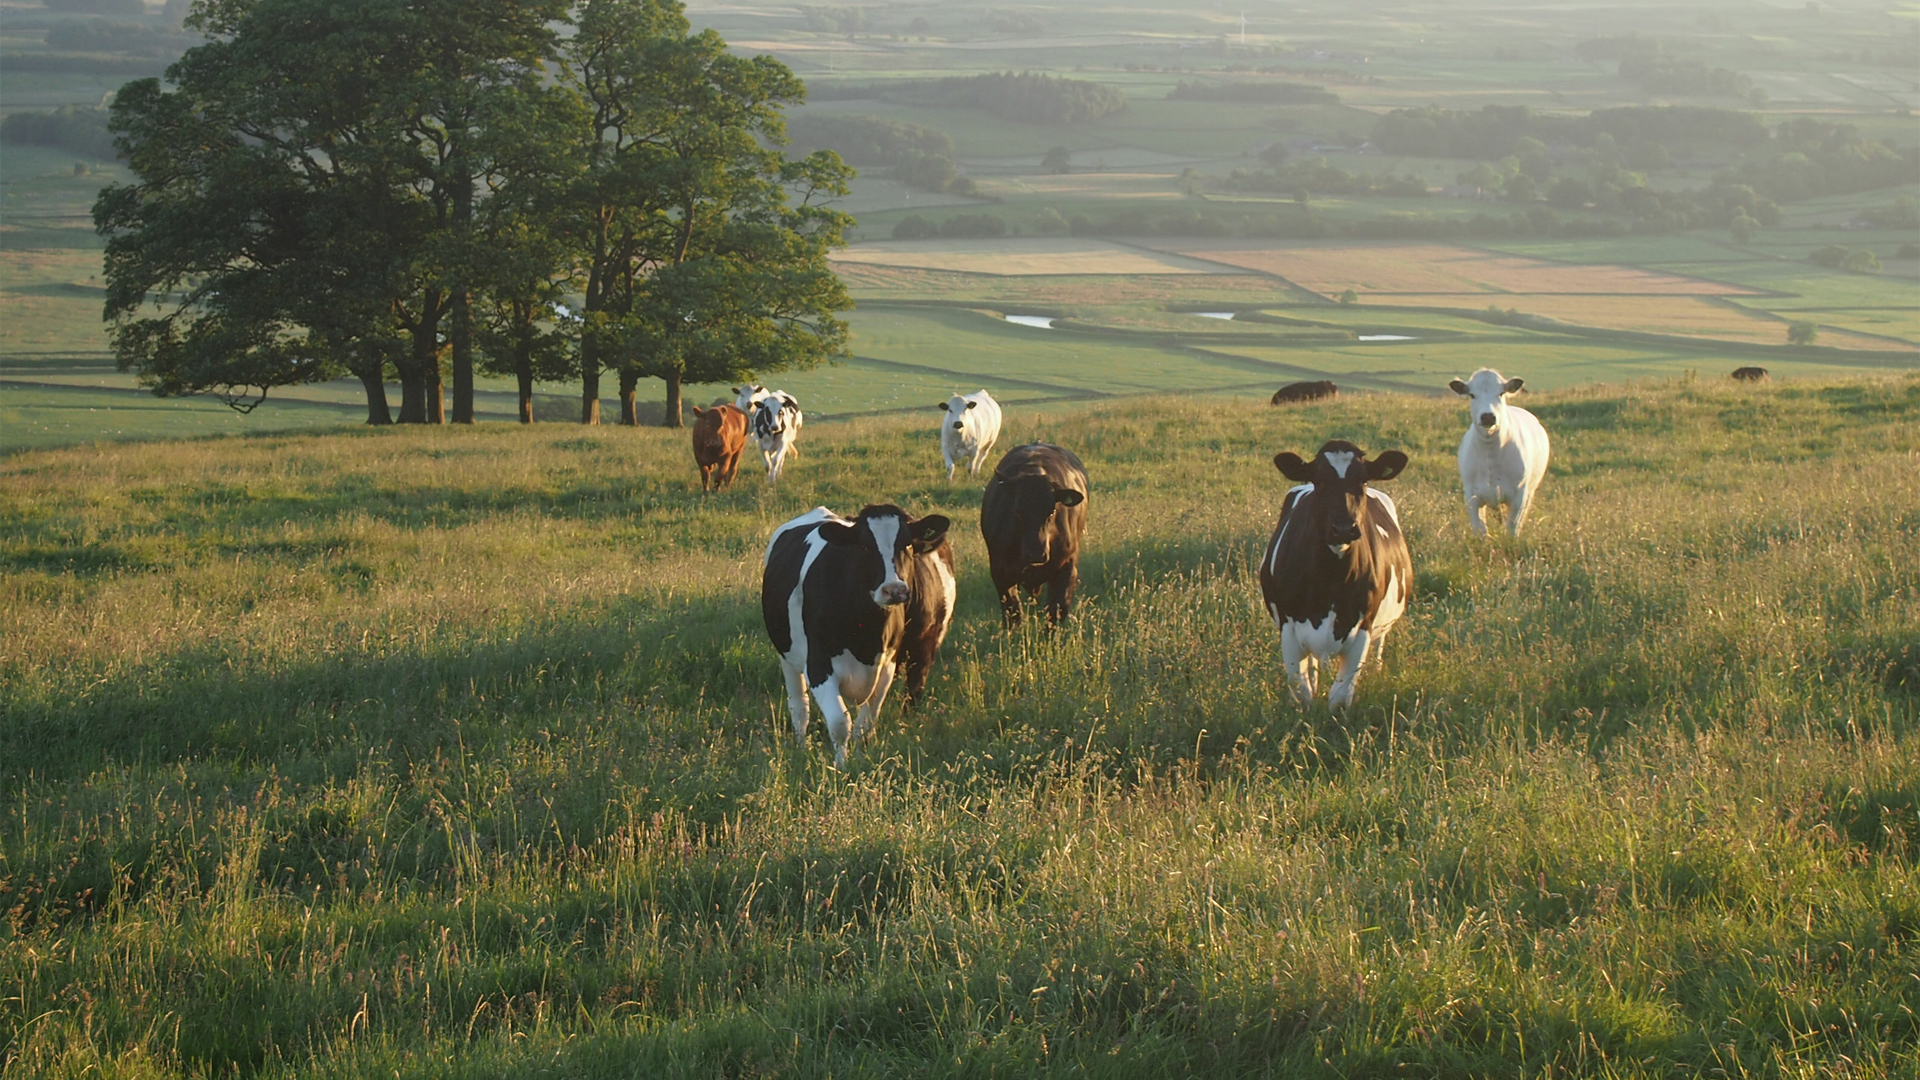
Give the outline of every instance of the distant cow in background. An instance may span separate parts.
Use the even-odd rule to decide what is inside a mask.
[[[790,395],[783,392],[775,392],[759,398],[751,416],[751,430],[766,462],[768,483],[776,482],[781,474],[786,457],[793,452],[796,439],[803,422],[803,416],[796,400]]]
[[[1047,610],[1050,623],[1058,623],[1067,615],[1077,582],[1077,559],[1086,526],[1088,483],[1083,463],[1071,452],[1051,444],[1035,443],[1013,448],[1003,457],[983,495],[980,523],[988,554],[991,574],[1002,605],[1006,626],[1017,626],[1021,619],[1020,587],[1034,595],[1043,584],[1048,586]]]
[[[1455,393],[1470,398],[1469,426],[1459,446],[1458,461],[1469,525],[1476,536],[1488,535],[1482,508],[1507,504],[1507,532],[1517,537],[1548,467],[1549,441],[1545,429],[1528,410],[1506,403],[1507,396],[1522,389],[1523,379],[1503,379],[1498,372],[1483,367],[1465,382],[1457,379],[1448,384]]]
[[[1770,381],[1770,373],[1766,368],[1757,366],[1744,366],[1733,370],[1729,377],[1737,381],[1758,383]]]
[[[999,406],[986,389],[968,395],[955,394],[938,406],[944,413],[940,426],[941,448],[947,468],[947,478],[952,481],[958,462],[966,461],[968,475],[975,475],[997,439],[1000,431],[1002,414]]]
[[[1309,402],[1337,397],[1338,391],[1336,384],[1331,381],[1318,381],[1298,382],[1286,385],[1275,392],[1270,400],[1271,405]]]
[[[1410,554],[1391,498],[1367,485],[1397,477],[1407,464],[1406,454],[1389,450],[1372,461],[1352,442],[1328,441],[1310,462],[1288,451],[1274,456],[1274,465],[1297,485],[1284,497],[1279,520],[1260,567],[1260,584],[1267,610],[1280,631],[1284,671],[1298,702],[1307,705],[1315,698],[1317,667],[1339,660],[1339,675],[1327,694],[1330,708],[1343,709],[1351,702],[1360,669],[1370,655],[1378,655],[1387,634],[1406,608],[1412,585]]]
[[[701,475],[703,490],[726,488],[733,481],[745,443],[748,423],[745,413],[732,404],[722,404],[704,410],[694,405],[695,421],[692,428],[692,445],[693,455]]]
[[[909,681],[923,681],[933,653],[915,655],[909,642],[910,626],[932,636],[935,650],[952,612],[951,601],[914,615],[916,593],[923,598],[951,580],[951,553],[942,561],[938,553],[947,546],[948,519],[937,514],[915,519],[897,505],[869,505],[850,521],[821,506],[782,525],[771,536],[764,559],[762,609],[765,628],[780,657],[794,732],[804,746],[809,714],[809,691],[822,712],[838,763],[843,764],[852,745],[870,729],[884,703],[903,653],[909,661]],[[848,705],[858,707],[857,716],[849,717]],[[939,626],[925,621],[937,615]]]

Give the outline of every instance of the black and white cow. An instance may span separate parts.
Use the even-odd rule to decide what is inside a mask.
[[[1405,610],[1412,584],[1410,554],[1391,498],[1367,485],[1396,477],[1408,463],[1405,453],[1389,450],[1372,461],[1352,442],[1328,441],[1310,462],[1286,451],[1273,458],[1277,469],[1298,484],[1285,495],[1278,524],[1259,568],[1265,606],[1280,631],[1284,667],[1296,698],[1304,705],[1314,700],[1318,664],[1339,658],[1340,672],[1327,697],[1330,708],[1343,709],[1351,702],[1357,677],[1370,652],[1377,654],[1389,630]]]
[[[750,416],[750,430],[761,450],[767,467],[767,481],[772,484],[780,478],[786,457],[795,450],[795,443],[804,419],[796,399],[783,391],[776,391],[759,398]]]
[[[808,693],[819,703],[838,763],[844,764],[849,747],[870,728],[886,699],[899,658],[909,660],[909,682],[923,685],[933,652],[916,657],[909,647],[910,635],[937,648],[953,613],[951,555],[946,539],[950,520],[938,514],[915,519],[896,505],[869,505],[850,521],[821,506],[780,526],[768,542],[763,577],[762,608],[767,633],[780,656],[795,734],[804,745],[809,714]],[[945,591],[945,599],[919,610],[913,602]],[[859,708],[857,717],[849,717],[849,705]]]

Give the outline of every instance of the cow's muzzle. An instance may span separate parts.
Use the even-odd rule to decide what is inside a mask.
[[[1328,541],[1331,546],[1344,547],[1361,539],[1362,532],[1358,525],[1338,525],[1328,528]]]
[[[952,425],[953,429],[957,431],[963,430],[964,424],[956,420]]]
[[[1480,414],[1479,421],[1480,426],[1488,430],[1492,430],[1496,425],[1496,418],[1494,414],[1490,412]]]
[[[905,603],[910,597],[910,588],[904,583],[891,583],[881,586],[878,592],[882,606],[893,606]]]

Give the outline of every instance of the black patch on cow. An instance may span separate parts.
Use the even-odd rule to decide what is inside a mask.
[[[1397,579],[1402,598],[1410,598],[1412,583],[1410,555],[1402,530],[1384,505],[1366,493],[1367,482],[1391,479],[1405,467],[1406,455],[1390,450],[1372,462],[1351,442],[1329,441],[1310,462],[1288,452],[1276,456],[1275,463],[1288,478],[1312,487],[1292,489],[1284,500],[1279,519],[1260,566],[1261,590],[1270,613],[1277,610],[1279,622],[1296,621],[1317,625],[1333,612],[1335,640],[1346,640],[1357,625],[1372,629],[1372,621],[1386,595],[1390,570]],[[1328,460],[1327,454],[1351,453],[1354,457],[1343,478]],[[1336,555],[1330,545],[1347,542],[1345,553]]]
[[[1017,589],[1024,588],[1031,596],[1044,584],[1048,587],[1047,609],[1050,622],[1056,623],[1067,615],[1077,582],[1077,560],[1086,525],[1089,488],[1085,468],[1074,453],[1051,444],[1035,443],[1012,448],[1002,457],[982,497],[981,528],[989,558],[990,570],[1008,626],[1018,625],[1022,615]]]

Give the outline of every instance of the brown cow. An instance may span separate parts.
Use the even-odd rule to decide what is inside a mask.
[[[695,422],[692,427],[692,446],[694,458],[701,474],[703,491],[725,488],[733,481],[746,440],[747,420],[745,413],[732,404],[723,404],[704,410],[694,405]]]
[[[1766,368],[1755,366],[1744,366],[1733,370],[1730,374],[1730,378],[1739,381],[1756,383],[1770,381],[1770,374]]]
[[[1051,444],[1033,443],[1011,449],[1001,460],[984,492],[979,521],[989,558],[990,574],[1001,600],[1006,626],[1018,626],[1022,613],[1018,590],[1024,588],[1031,596],[1044,584],[1048,587],[1047,611],[1050,624],[1066,617],[1077,581],[1077,560],[1087,520],[1088,479],[1081,461],[1072,452]]]
[[[1316,401],[1336,397],[1338,393],[1336,385],[1331,381],[1322,380],[1291,383],[1277,390],[1270,400],[1270,404],[1275,405]]]

